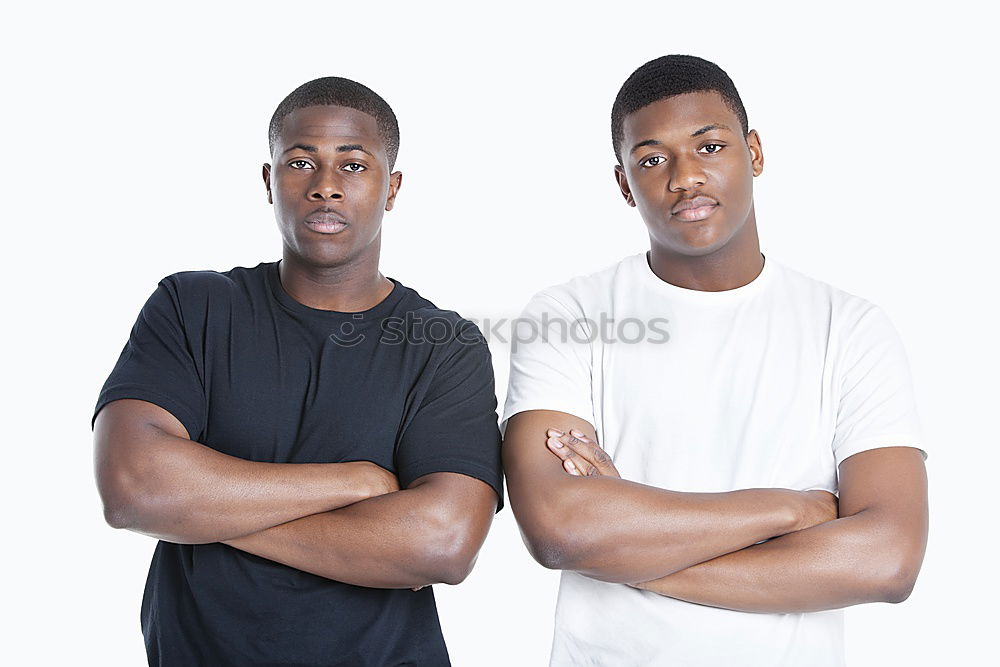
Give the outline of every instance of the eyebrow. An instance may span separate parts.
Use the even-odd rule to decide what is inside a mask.
[[[336,146],[337,153],[356,151],[360,151],[374,157],[372,153],[359,144],[345,144]],[[314,154],[319,152],[318,147],[306,144],[296,144],[283,151],[283,154],[296,149],[302,150]]]
[[[710,131],[719,129],[723,130],[732,131],[729,127],[723,124],[709,124],[693,132],[690,137],[694,138]],[[657,146],[662,145],[662,142],[654,139],[648,139],[638,143],[632,147],[630,153],[634,152],[640,148],[647,146]]]
[[[709,124],[697,130],[689,136],[696,137],[701,135],[712,130],[720,129],[730,131],[732,130],[728,126],[721,124]]]
[[[654,146],[663,145],[658,140],[652,139],[648,139],[638,143],[631,149],[630,153],[634,152],[640,148],[646,146]]]

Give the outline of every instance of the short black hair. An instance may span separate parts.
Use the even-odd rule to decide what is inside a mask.
[[[329,105],[346,107],[368,114],[376,119],[379,134],[384,143],[390,171],[395,163],[399,146],[399,130],[396,116],[386,101],[376,93],[362,84],[342,77],[323,77],[304,83],[289,94],[278,106],[271,119],[269,127],[269,151],[273,154],[274,147],[282,130],[284,119],[292,112],[305,107]]]
[[[667,55],[647,62],[632,73],[621,87],[613,105],[611,119],[612,140],[615,154],[621,164],[621,144],[624,139],[623,125],[626,116],[659,100],[690,92],[713,91],[719,93],[727,105],[738,117],[745,137],[749,131],[747,115],[736,87],[726,72],[714,63],[695,56],[685,55]]]

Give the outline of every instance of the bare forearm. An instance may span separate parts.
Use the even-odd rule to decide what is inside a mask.
[[[779,537],[766,542],[698,564],[666,577],[639,586],[666,596],[700,604],[748,612],[775,613],[814,612],[870,602],[899,602],[907,596],[917,574],[901,564],[907,561],[903,552],[910,548],[900,536],[887,535],[874,514],[862,512]]]
[[[249,461],[223,454],[211,448],[186,439],[165,434],[160,438],[136,444],[143,447],[143,454],[118,467],[115,484],[107,484],[109,500],[114,499],[115,525],[176,543],[201,543],[218,541],[252,533],[298,518],[344,506],[369,496],[356,464],[280,464]]]
[[[801,493],[784,489],[749,489],[723,493],[688,493],[671,491],[607,477],[571,478],[567,477],[529,511],[513,505],[538,560],[548,567],[574,570],[591,577],[616,583],[630,583],[663,576],[801,527]],[[512,502],[516,494],[512,484]]]
[[[485,486],[475,491],[477,498],[467,502],[441,496],[428,489],[413,488],[372,498],[335,511],[308,516],[251,535],[224,542],[238,549],[320,576],[355,585],[379,588],[409,588],[436,583],[458,583],[468,574],[489,528],[496,496]]]
[[[508,422],[504,444],[504,461],[511,504],[528,547],[537,561],[549,568],[574,570],[591,577],[615,583],[633,583],[659,578],[690,566],[791,531],[836,517],[835,498],[830,494],[815,495],[787,489],[747,489],[721,493],[693,493],[672,491],[621,479],[610,458],[597,446],[592,425],[574,416],[554,411],[537,410],[517,414]],[[585,467],[601,474],[586,476],[573,475],[563,462],[578,445],[592,454]]]

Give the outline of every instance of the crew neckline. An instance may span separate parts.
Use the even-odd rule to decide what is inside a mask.
[[[774,272],[774,260],[768,260],[762,252],[764,262],[760,273],[750,282],[745,285],[732,289],[719,291],[707,291],[684,288],[665,281],[654,273],[649,263],[648,256],[648,250],[637,255],[633,258],[637,269],[641,275],[644,282],[659,293],[672,298],[683,300],[687,302],[711,306],[738,303],[757,295],[770,283]]]
[[[396,304],[401,300],[404,286],[393,278],[386,276],[393,284],[393,288],[384,299],[370,308],[362,311],[338,311],[313,308],[298,301],[287,292],[281,283],[279,270],[278,266],[282,260],[278,260],[267,264],[268,281],[274,298],[286,309],[296,313],[328,318],[333,317],[350,317],[358,320],[358,316],[377,317],[391,311]]]

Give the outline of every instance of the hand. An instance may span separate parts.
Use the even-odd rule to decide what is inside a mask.
[[[571,475],[578,476],[604,476],[620,478],[620,474],[615,467],[609,455],[595,442],[579,431],[574,429],[567,434],[557,429],[550,428],[547,433],[547,445],[551,451],[562,460],[564,470]]]
[[[398,479],[394,474],[376,464],[366,461],[356,461],[343,464],[351,466],[354,477],[354,483],[359,492],[360,500],[382,495],[400,490]]]
[[[838,518],[839,505],[837,496],[825,490],[810,490],[808,491],[800,492],[804,502],[800,517],[800,523],[797,530],[805,529]]]

